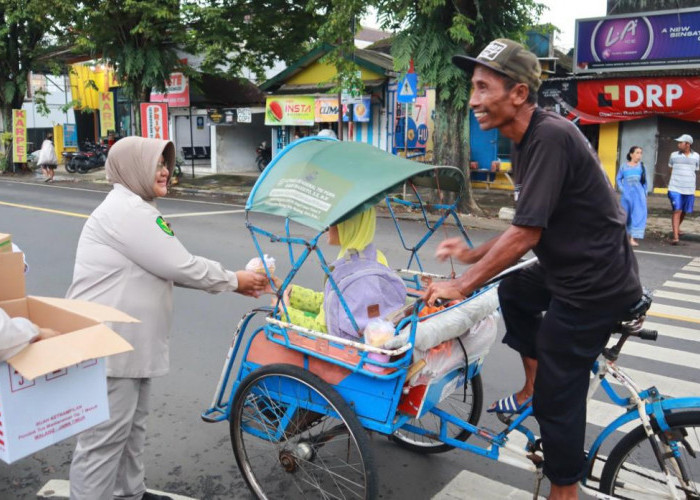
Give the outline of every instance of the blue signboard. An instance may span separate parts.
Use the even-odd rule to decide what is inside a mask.
[[[77,128],[76,124],[63,124],[63,139],[65,148],[70,147],[78,148]]]
[[[414,103],[417,96],[418,79],[416,73],[407,73],[401,80],[398,85],[397,92],[397,102],[402,103]]]
[[[601,18],[576,20],[576,44],[574,58],[574,72],[605,71],[637,71],[643,69],[696,68],[700,62],[700,9],[695,8],[632,15],[628,14]]]

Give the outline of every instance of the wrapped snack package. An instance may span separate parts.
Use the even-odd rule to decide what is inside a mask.
[[[385,344],[388,340],[392,338],[394,333],[394,327],[392,323],[381,319],[374,319],[367,324],[364,331],[364,335],[365,343],[372,346],[379,347]],[[369,353],[367,358],[382,362],[389,362],[389,356],[381,354]],[[384,373],[385,369],[375,365],[365,364],[365,369],[378,373]]]
[[[245,265],[245,270],[254,272],[265,275],[265,267],[262,260],[258,257],[254,257]],[[271,275],[274,275],[275,267],[275,259],[266,254],[264,255],[265,263]]]

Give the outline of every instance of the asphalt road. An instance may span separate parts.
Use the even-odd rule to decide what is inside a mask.
[[[226,423],[205,424],[199,415],[210,403],[235,325],[244,313],[262,302],[234,294],[214,295],[178,288],[175,293],[175,314],[171,345],[171,373],[155,382],[146,457],[148,487],[203,499],[234,499],[250,497],[234,461]],[[28,294],[63,296],[70,283],[77,242],[85,217],[104,199],[105,191],[62,186],[12,182],[0,179],[0,232],[12,232],[13,240],[24,249],[30,265],[27,283]],[[532,486],[531,474],[458,451],[432,456],[414,455],[398,448],[381,435],[371,437],[377,459],[381,498],[433,498],[465,469],[492,480],[528,491]],[[159,200],[158,205],[165,218],[170,221],[178,237],[192,253],[218,260],[231,269],[241,268],[255,254],[241,207],[214,200],[177,198]],[[696,278],[682,278],[694,271],[691,260],[700,253],[700,243],[671,249],[666,245],[648,244],[638,256],[645,285],[666,292],[657,302],[681,309],[662,310],[650,321],[670,329],[698,329],[699,291],[669,287],[669,281],[699,284],[700,266]],[[75,439],[70,439],[10,465],[0,464],[0,498],[31,499],[49,479],[66,479]],[[677,335],[661,338],[657,344],[681,357],[658,357],[639,350],[621,360],[621,364],[638,372],[662,375],[666,384],[698,380],[698,340]],[[486,361],[483,373],[486,405],[518,388],[522,378],[518,356],[497,343]],[[386,218],[378,222],[377,245],[384,250],[393,267],[406,261],[392,222]],[[299,284],[318,286],[321,276],[311,261],[301,272]],[[266,244],[266,251],[278,258],[278,275],[290,267],[282,262],[287,251]],[[404,224],[407,241],[416,241],[424,228],[411,221]],[[428,245],[425,263],[430,271],[449,272],[449,264],[438,265],[430,258],[434,246]],[[471,237],[478,244],[494,235],[484,231],[473,231]],[[492,429],[501,428],[495,418],[484,414],[481,423]],[[275,229],[282,229],[277,221],[259,216],[257,220]],[[482,498],[475,483],[470,498]],[[590,431],[600,430],[599,423],[591,422]],[[695,392],[697,383],[682,387]],[[437,237],[456,234],[452,228]]]

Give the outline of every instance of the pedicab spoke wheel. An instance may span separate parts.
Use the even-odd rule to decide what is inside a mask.
[[[249,487],[257,497],[270,499],[285,498],[372,499],[376,497],[377,488],[374,461],[367,434],[354,413],[338,393],[328,384],[317,376],[298,367],[289,365],[272,365],[256,369],[242,381],[235,395],[230,420],[230,428],[233,450],[240,470]]]
[[[477,375],[469,380],[465,388],[460,388],[440,402],[437,407],[458,418],[476,426],[481,415],[483,403],[483,392],[481,376]],[[440,453],[452,450],[454,446],[448,445],[438,440],[401,428],[388,437],[402,447],[414,452],[426,454]],[[440,430],[440,419],[432,413],[428,413],[421,418],[409,420],[408,424],[425,430],[431,433],[438,434]],[[456,440],[466,441],[472,433],[449,422],[448,427],[448,435]]]
[[[642,426],[637,427],[620,440],[608,457],[601,478],[601,491],[616,498],[627,499],[655,499],[678,498],[688,500],[700,500],[700,411],[686,411],[665,416],[671,430],[663,433],[653,421],[655,437],[664,457],[664,463],[670,475],[671,487],[662,471]]]

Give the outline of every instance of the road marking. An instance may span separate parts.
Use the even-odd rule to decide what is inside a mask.
[[[663,395],[675,397],[697,397],[700,393],[700,384],[676,378],[669,377],[633,369],[622,367],[623,371],[633,379],[639,387],[645,389],[655,385]],[[614,378],[608,377],[609,382],[616,385],[621,385]]]
[[[700,295],[693,294],[689,293],[682,293],[670,291],[660,290],[654,291],[654,298],[658,297],[661,298],[671,299],[679,301],[689,302],[693,303],[700,304]]]
[[[211,211],[207,212],[197,212],[178,214],[163,215],[164,219],[169,219],[187,217],[205,216],[214,215],[232,214],[245,212],[245,209],[240,209],[236,210]]]
[[[37,493],[37,497],[44,498],[68,498],[70,489],[69,482],[68,480],[52,479],[47,482]],[[168,492],[165,492],[151,489],[147,489],[148,492],[159,495],[165,495],[175,500],[197,500],[193,498]]]
[[[634,250],[635,255],[637,253],[651,255],[680,258],[693,259],[696,257],[693,255],[674,254],[661,252],[648,251],[638,250]]]
[[[662,286],[664,287],[677,288],[695,291],[700,291],[700,284],[695,284],[682,282],[670,281],[666,281]]]
[[[684,351],[656,346],[639,342],[627,342],[624,347],[623,354],[638,357],[650,359],[684,367],[696,367],[700,366],[700,354]],[[617,343],[618,338],[611,338],[607,347],[611,347]]]
[[[700,268],[697,264],[691,263],[680,269],[683,271],[698,273],[700,273]]]
[[[677,273],[673,275],[675,276],[673,277],[678,278],[700,281],[700,276],[697,276],[692,274],[678,273]]]
[[[650,316],[676,320],[694,323],[700,323],[700,311],[686,308],[655,303],[653,303],[647,315]]]
[[[700,341],[700,332],[698,329],[688,328],[647,321],[645,321],[644,328],[658,331],[660,337],[667,337],[689,341]]]
[[[493,480],[469,471],[463,470],[456,475],[442,490],[432,497],[432,500],[461,500],[467,498],[478,498],[481,500],[528,500],[533,498],[533,493],[513,487],[498,481]],[[545,499],[541,496],[537,498]]]
[[[54,184],[41,184],[32,182],[12,181],[0,180],[0,183],[11,184],[18,184],[32,186],[38,186],[44,188],[48,188],[81,191],[106,194],[109,193],[109,190],[101,190],[58,185]],[[162,200],[187,203],[197,203],[220,206],[235,207],[244,207],[244,205],[220,202],[216,202],[195,200],[172,198],[159,198]]]
[[[73,212],[63,211],[38,207],[33,206],[0,201],[0,205],[37,211],[45,212],[55,214],[81,218],[87,218],[90,216],[87,214],[82,214]]]

